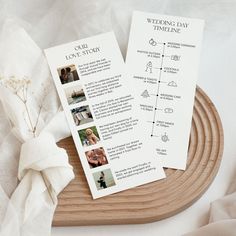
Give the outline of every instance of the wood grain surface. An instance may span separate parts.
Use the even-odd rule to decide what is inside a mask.
[[[202,90],[198,87],[196,93],[189,147],[187,168],[185,171],[169,169],[164,169],[167,175],[166,179],[158,181],[138,187],[95,200],[92,199],[88,185],[72,138],[70,137],[59,142],[58,145],[66,149],[70,158],[70,162],[73,166],[76,177],[64,190],[59,196],[59,202],[54,216],[53,225],[58,226],[100,225],[105,224],[123,224],[144,223],[156,221],[172,216],[193,204],[207,189],[212,182],[217,173],[221,161],[223,149],[223,130],[219,116],[212,102]]]

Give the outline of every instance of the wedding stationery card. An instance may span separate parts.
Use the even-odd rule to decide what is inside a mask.
[[[139,105],[139,114],[144,117],[145,122],[143,132],[147,137],[147,142],[151,142],[157,154],[157,158],[162,161],[164,167],[180,169],[185,169],[186,165],[187,155],[191,124],[199,61],[201,44],[204,22],[201,20],[140,12],[136,11],[133,15],[130,33],[126,62],[129,78],[132,82],[135,96]]]
[[[164,171],[155,157],[155,150],[145,140],[143,133],[142,119],[138,117],[133,94],[130,91],[130,82],[127,78],[125,70],[125,65],[113,32],[103,34],[47,49],[46,48],[45,52],[58,93],[66,115],[71,131],[93,198],[97,198],[123,190],[154,181],[165,177]]]

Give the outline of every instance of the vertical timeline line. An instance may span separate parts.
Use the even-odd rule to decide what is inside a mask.
[[[161,64],[159,73],[158,82],[157,81],[158,85],[157,88],[156,97],[154,109],[154,114],[152,124],[152,129],[151,136],[152,138],[153,134],[155,122],[157,110],[157,106],[159,94],[160,86],[161,79],[162,73],[162,68],[164,59],[165,47],[165,43],[163,43],[163,46],[161,58]]]

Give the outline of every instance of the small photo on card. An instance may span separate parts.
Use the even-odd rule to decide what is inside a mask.
[[[105,151],[104,150],[101,146],[100,148],[93,149],[86,152],[85,153],[88,163],[91,169],[94,168],[108,164],[108,163]]]
[[[69,105],[76,104],[78,103],[86,100],[86,97],[83,90],[82,85],[75,85],[77,86],[73,86],[65,89],[65,93],[66,95],[67,101]]]
[[[84,146],[82,147],[90,146],[96,144],[100,142],[100,139],[96,126],[92,126],[94,127],[91,127],[84,129],[78,131],[79,136],[82,144]]]
[[[71,110],[71,113],[73,117],[75,125],[77,126],[85,124],[91,122],[93,122],[93,118],[89,107],[87,104],[86,106],[82,106],[75,108]]]
[[[58,73],[61,83],[61,84],[65,84],[73,82],[79,80],[79,78],[76,68],[74,64],[70,65],[64,67],[61,67],[57,69]]]
[[[105,189],[110,187],[115,186],[115,182],[111,171],[110,169],[105,169],[105,170],[93,173],[93,177],[98,191],[99,190]]]

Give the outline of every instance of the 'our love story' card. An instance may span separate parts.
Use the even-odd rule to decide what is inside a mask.
[[[203,20],[178,17],[140,12],[136,11],[133,14],[126,60],[126,64],[129,78],[133,83],[132,92],[135,96],[136,100],[139,105],[139,113],[140,117],[144,117],[143,135],[147,136],[147,142],[151,142],[154,150],[155,149],[157,158],[162,161],[164,167],[180,169],[186,169],[186,164],[188,147],[191,125],[194,100],[195,93],[202,36],[204,24]]]
[[[125,65],[121,53],[113,32],[107,33],[47,49],[46,48],[45,52],[56,87],[69,124],[74,141],[76,147],[92,194],[93,198],[97,198],[137,186],[157,180],[165,177],[165,173],[155,157],[155,151],[145,139],[142,122],[143,124],[144,117],[138,115],[138,107],[135,102],[134,96],[131,92],[132,81],[128,80],[126,74]]]

